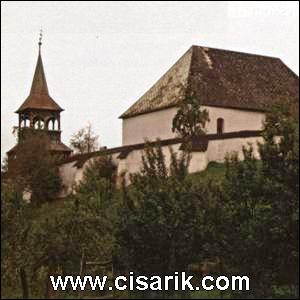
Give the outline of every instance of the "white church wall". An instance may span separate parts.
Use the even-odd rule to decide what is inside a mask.
[[[177,111],[176,107],[145,114],[126,119],[123,120],[123,146],[128,145],[143,143],[146,138],[151,141],[155,140],[158,138],[162,140],[177,137],[172,131],[172,121]],[[217,118],[224,118],[224,132],[232,132],[248,130],[261,130],[262,128],[265,117],[264,113],[241,110],[224,108],[203,106],[203,109],[207,109],[209,111],[210,121],[206,127],[208,135],[217,133]]]
[[[231,132],[251,130],[262,130],[263,126],[263,123],[265,119],[265,114],[260,112],[249,111],[243,110],[223,108],[213,107],[202,107],[209,111],[210,122],[208,122],[206,127],[208,134],[213,134],[217,133],[217,118],[224,118],[224,132],[226,133]]]
[[[129,145],[134,144],[143,143],[145,139],[151,140],[155,140],[158,138],[162,140],[171,138],[176,136],[172,131],[172,121],[176,113],[177,107],[141,115],[126,119],[123,119],[122,125],[123,135],[123,145]]]

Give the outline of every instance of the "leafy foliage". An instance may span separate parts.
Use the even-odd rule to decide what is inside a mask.
[[[77,133],[73,134],[72,139],[71,137],[70,144],[71,146],[77,154],[78,153],[82,154],[85,153],[89,153],[97,150],[98,148],[98,136],[94,134],[91,124],[88,124],[87,126],[79,130]]]
[[[170,148],[167,158],[159,143],[154,147],[146,147],[142,160],[142,167],[140,171],[130,176],[131,186],[123,185],[121,190],[116,188],[116,168],[111,157],[94,158],[85,170],[83,180],[70,197],[63,202],[48,202],[38,206],[22,201],[20,190],[10,181],[1,181],[1,221],[2,225],[1,240],[2,296],[20,297],[20,269],[26,270],[32,296],[42,296],[45,291],[45,281],[48,274],[79,273],[79,260],[83,252],[92,260],[106,260],[113,258],[115,271],[123,274],[129,271],[145,275],[165,275],[187,270],[190,264],[199,264],[209,258],[219,257],[224,264],[224,275],[249,275],[252,290],[243,294],[233,293],[231,297],[256,298],[271,298],[296,295],[294,288],[298,286],[299,242],[299,120],[290,105],[279,104],[267,116],[263,133],[264,142],[258,146],[259,161],[255,148],[249,145],[243,149],[243,162],[234,154],[228,155],[225,166],[211,165],[208,171],[198,174],[188,175],[190,153],[183,152],[179,155]],[[41,170],[32,170],[40,166],[32,162],[28,164],[34,175],[31,180],[36,180],[46,172],[43,163]],[[41,158],[36,153],[39,163]]]
[[[263,133],[264,143],[260,145],[259,150],[261,161],[257,161],[254,156],[253,148],[244,149],[244,161],[240,162],[234,154],[227,160],[227,179],[225,183],[226,207],[227,224],[225,228],[225,235],[230,236],[225,253],[228,255],[227,259],[240,273],[248,274],[252,282],[252,292],[255,297],[269,297],[273,295],[273,287],[286,284],[293,285],[298,285],[299,247],[299,187],[298,183],[299,175],[299,162],[298,149],[299,145],[298,132],[298,122],[290,113],[287,104],[280,104],[267,116]]]
[[[16,289],[16,283],[19,282],[19,275],[20,263],[22,259],[22,242],[27,232],[28,228],[27,217],[28,213],[26,210],[26,205],[23,200],[21,194],[17,192],[11,184],[1,181],[1,287],[2,285],[1,294],[1,298],[5,298],[5,295],[12,294]],[[21,292],[17,295],[21,296]]]
[[[192,138],[200,136],[205,134],[205,127],[206,123],[210,121],[208,111],[205,109],[201,110],[201,105],[198,99],[197,99],[192,95],[188,95],[181,103],[176,115],[173,120],[172,128],[173,132],[177,133],[183,138]]]
[[[77,193],[62,201],[57,201],[43,204],[38,207],[30,203],[25,203],[12,185],[4,182],[1,190],[2,216],[3,228],[1,232],[2,248],[1,267],[5,274],[2,278],[3,285],[7,288],[3,292],[4,297],[20,297],[21,293],[20,276],[20,269],[26,270],[28,284],[31,296],[43,297],[46,293],[49,297],[49,291],[45,289],[49,274],[79,274],[81,258],[84,252],[89,261],[106,261],[111,260],[113,240],[113,219],[115,209],[113,175],[115,169],[109,157],[101,162],[101,166],[105,165],[107,169],[100,172],[96,166],[100,166],[99,161],[91,165],[84,174],[84,180],[77,189]]]
[[[57,165],[57,160],[58,158],[49,151],[49,147],[50,141],[48,136],[42,132],[32,132],[27,134],[26,138],[19,142],[16,152],[16,157],[11,161],[8,172],[9,177],[19,191],[31,193],[30,200],[34,203],[39,205],[46,202],[55,199],[61,188],[61,182]]]
[[[177,160],[175,153],[171,150],[170,177],[168,174],[168,170],[163,152],[159,145],[153,148],[148,147],[143,158],[143,166],[140,173],[134,174],[131,178],[132,183],[129,189],[124,191],[123,196],[124,205],[119,212],[119,221],[116,229],[117,251],[117,255],[124,268],[134,271],[140,274],[159,274],[161,275],[176,271],[183,270],[186,265],[191,249],[190,245],[194,235],[193,233],[196,229],[197,215],[197,203],[193,200],[189,191],[190,186],[186,179],[189,158],[185,154]]]

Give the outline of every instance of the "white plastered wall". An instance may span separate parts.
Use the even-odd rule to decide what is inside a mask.
[[[143,143],[146,139],[152,141],[158,138],[162,140],[176,137],[176,134],[172,132],[172,121],[177,111],[176,107],[145,114],[126,119],[123,120],[123,146],[128,145]],[[207,109],[210,117],[210,122],[206,125],[207,134],[213,134],[217,133],[217,118],[224,118],[224,132],[234,132],[248,130],[261,130],[263,125],[265,114],[260,112],[255,112],[243,110],[214,107],[203,106],[202,109]]]
[[[243,159],[242,152],[243,146],[252,145],[254,149],[254,153],[259,159],[257,143],[262,143],[263,141],[261,137],[254,137],[250,138],[235,138],[220,140],[213,140],[209,141],[207,152],[193,152],[189,168],[189,173],[193,173],[205,170],[207,166],[210,162],[224,162],[226,155],[233,152],[237,152],[240,159]],[[76,162],[67,163],[60,166],[60,172],[64,188],[61,196],[64,196],[73,191],[73,186],[77,184],[82,180],[85,169],[94,158],[85,162],[81,168],[76,168]],[[121,160],[117,158],[119,153],[113,154],[113,162],[117,165],[119,177],[125,173],[127,182],[129,182],[129,174],[138,172],[142,166],[142,160],[143,150],[135,150],[130,152],[126,158]],[[170,155],[169,146],[163,147],[163,152],[165,156],[167,167],[170,163]],[[171,145],[173,149],[177,154],[182,152],[179,150],[180,144]]]

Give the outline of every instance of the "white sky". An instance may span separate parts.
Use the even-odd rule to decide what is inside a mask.
[[[101,145],[110,147],[121,146],[122,124],[118,117],[158,80],[192,44],[280,57],[293,71],[299,74],[299,1],[273,1],[267,2],[256,1],[164,2],[102,2],[10,1],[1,1],[1,158],[16,143],[11,128],[17,124],[17,115],[13,113],[22,103],[28,95],[30,88],[37,57],[37,46],[39,30],[42,26],[44,32],[42,54],[50,95],[66,110],[62,114],[63,141],[68,144],[71,135],[89,122],[93,125],[95,132],[99,135]]]

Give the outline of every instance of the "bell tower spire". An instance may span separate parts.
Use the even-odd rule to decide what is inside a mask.
[[[42,39],[42,31],[41,29],[40,33],[38,45],[39,49],[38,56],[38,58],[34,75],[30,92],[31,95],[44,95],[48,96],[49,99],[50,98],[45,74],[42,59],[41,53]],[[44,106],[44,107],[49,106],[51,101],[52,100],[48,99],[47,104],[45,101]]]
[[[42,39],[43,35],[41,30],[39,37],[38,45],[39,49],[38,57],[35,70],[30,92],[27,98],[19,108],[16,112],[18,113],[23,112],[27,110],[44,110],[60,112],[64,110],[53,100],[49,94],[47,82],[46,78],[41,54]]]
[[[38,131],[43,131],[49,136],[50,140],[49,149],[53,152],[62,154],[67,157],[71,154],[72,150],[66,146],[61,141],[61,123],[60,114],[63,110],[52,98],[49,93],[45,74],[41,54],[41,50],[43,34],[42,28],[40,31],[38,45],[38,57],[32,83],[29,95],[16,112],[19,116],[19,140],[25,139],[27,134]]]

